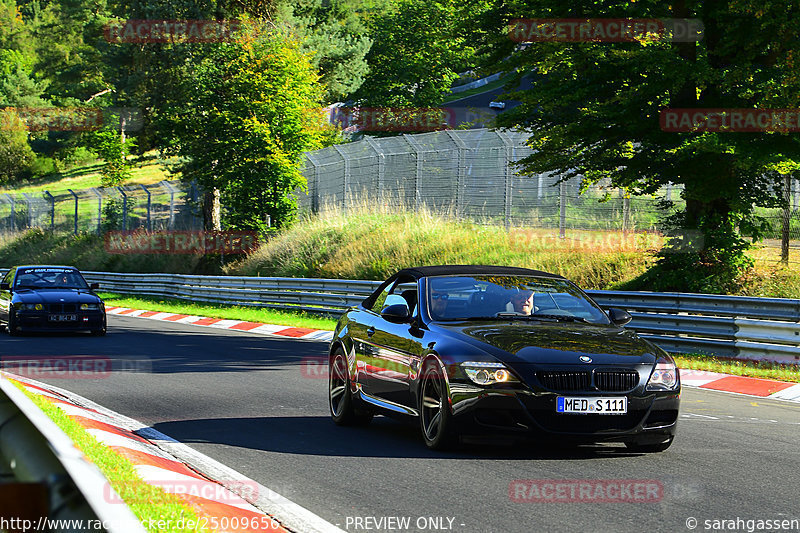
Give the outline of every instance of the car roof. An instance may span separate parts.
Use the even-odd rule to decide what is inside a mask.
[[[407,275],[418,279],[422,277],[434,276],[453,275],[522,275],[566,279],[559,275],[542,271],[518,267],[484,265],[440,265],[436,266],[426,266],[406,268],[399,271],[395,276]]]
[[[76,267],[67,265],[52,265],[34,264],[32,265],[18,265],[12,268],[22,269],[29,268],[48,268],[69,269],[78,270]]]

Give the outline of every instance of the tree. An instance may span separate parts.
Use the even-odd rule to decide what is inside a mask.
[[[475,51],[456,25],[461,7],[459,2],[452,0],[400,0],[393,10],[379,14],[370,21],[371,36],[374,42],[367,57],[370,72],[354,97],[363,107],[430,107],[440,105],[450,89],[460,70],[470,67]]]
[[[168,151],[189,158],[180,169],[185,180],[194,180],[209,193],[219,192],[221,202],[225,206],[224,221],[232,228],[265,230],[267,214],[275,226],[283,226],[291,220],[296,204],[292,195],[296,188],[305,188],[305,181],[300,171],[303,151],[319,148],[325,134],[320,116],[322,88],[307,56],[302,52],[296,39],[270,25],[251,22],[247,27],[253,29],[234,42],[214,44],[196,66],[182,91],[188,99],[169,115],[174,143]]]
[[[668,182],[683,184],[686,209],[671,223],[701,233],[704,238],[691,243],[697,248],[689,253],[663,254],[662,272],[681,271],[671,279],[679,285],[688,273],[702,285],[719,277],[735,278],[748,264],[744,254],[747,244],[738,232],[739,228],[758,238],[762,223],[754,214],[754,206],[774,207],[781,204],[782,176],[800,167],[800,143],[795,133],[666,132],[659,127],[659,114],[663,108],[797,108],[800,101],[800,78],[796,75],[800,44],[796,37],[800,28],[797,4],[780,1],[745,0],[733,3],[720,0],[681,0],[670,5],[652,0],[626,3],[531,0],[489,5],[471,22],[486,29],[484,43],[497,59],[510,55],[503,69],[516,72],[517,78],[535,71],[542,77],[530,90],[511,90],[507,96],[523,104],[497,117],[499,126],[526,128],[531,131],[530,144],[537,151],[523,162],[526,173],[559,172],[565,179],[580,174],[590,183],[609,177],[614,185],[636,194],[650,194]],[[699,18],[706,28],[701,41],[674,43],[664,41],[563,43],[559,42],[535,42],[521,50],[508,36],[508,22],[518,18],[574,18],[576,13],[595,18]]]
[[[14,110],[0,110],[0,184],[12,182],[24,176],[28,171],[35,158],[34,154],[27,141],[27,129]]]
[[[359,4],[351,0],[297,0],[277,5],[275,19],[287,24],[294,29],[301,41],[303,50],[312,55],[312,65],[318,69],[321,81],[325,87],[324,101],[331,102],[342,100],[361,86],[367,73],[367,64],[365,57],[372,43],[367,33],[367,29],[358,11]]]

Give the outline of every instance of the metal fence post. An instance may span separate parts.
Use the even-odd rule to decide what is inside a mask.
[[[96,230],[99,235],[101,233],[102,217],[102,195],[98,189],[93,187],[91,188],[92,192],[96,195],[98,200],[97,215],[97,226]]]
[[[123,197],[123,231],[127,231],[127,196],[125,192],[122,187],[118,186],[117,189]]]
[[[349,186],[350,174],[350,161],[348,157],[346,157],[344,153],[338,145],[334,145],[333,147],[340,156],[344,162],[343,187],[342,209],[346,212],[348,205],[348,198],[347,198]]]
[[[312,182],[308,187],[311,198],[311,212],[315,214],[319,213],[319,202],[320,198],[319,189],[320,185],[319,180],[320,172],[319,165],[315,160],[311,153],[307,151],[306,156],[308,160],[312,165],[313,169],[313,175]]]
[[[785,174],[783,182],[783,198],[785,205],[782,210],[782,230],[781,253],[781,263],[788,265],[789,259],[789,241],[790,235],[791,203],[791,175]]]
[[[151,194],[147,188],[142,184],[139,186],[144,190],[147,195],[146,227],[148,231],[152,231],[151,222]]]
[[[34,223],[35,217],[33,200],[28,193],[22,193],[24,198],[27,209],[26,224],[26,229],[34,227]]]
[[[375,140],[368,136],[364,138],[368,144],[373,148],[378,158],[377,187],[377,194],[379,203],[384,201],[385,175],[385,155],[380,146]]]
[[[422,152],[411,135],[403,134],[403,137],[414,150],[416,162],[414,180],[414,206],[415,210],[418,210],[420,206],[420,198],[419,183],[422,175],[423,165]]]
[[[445,130],[451,139],[456,144],[458,151],[455,203],[456,213],[456,217],[459,218],[462,216],[463,210],[466,175],[466,153],[468,149],[463,140],[452,130]]]
[[[559,221],[559,238],[565,238],[566,218],[566,201],[567,203],[566,184],[563,178],[559,183],[559,208],[560,212]]]
[[[54,217],[55,199],[53,195],[49,191],[45,190],[44,193],[49,199],[50,203],[50,230],[54,232]]]
[[[622,226],[623,236],[627,236],[629,228],[630,222],[630,198],[626,191],[621,190],[621,194],[623,194],[623,215]]]
[[[10,211],[11,209],[10,216],[11,222],[10,226],[12,231],[16,231],[17,227],[16,228],[15,205],[15,200],[8,192],[3,194],[8,198],[10,205]]]
[[[174,228],[174,222],[175,218],[174,207],[174,199],[175,191],[171,184],[168,181],[164,180],[159,183],[163,187],[167,190],[170,196],[169,207],[169,221],[168,228],[173,231]],[[194,194],[191,198],[194,199]],[[194,186],[192,183],[192,189]]]
[[[74,234],[77,235],[78,231],[78,210],[79,196],[71,189],[67,189],[74,198]]]

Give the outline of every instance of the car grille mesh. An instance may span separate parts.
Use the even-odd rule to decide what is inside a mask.
[[[539,371],[536,375],[540,383],[547,389],[564,392],[587,391],[592,390],[592,377],[590,371]],[[606,392],[617,392],[630,391],[638,385],[639,375],[636,370],[606,370],[594,372],[594,387],[598,390]]]
[[[60,304],[49,304],[48,311],[52,313],[68,313],[77,311],[77,305],[73,303],[71,304],[64,304],[58,303]]]
[[[639,374],[634,370],[624,370],[622,371],[599,371],[595,372],[594,379],[595,387],[601,391],[614,392],[628,391],[633,389],[638,385],[639,379]]]
[[[562,391],[578,391],[588,389],[590,384],[590,375],[588,371],[541,371],[537,373],[537,377],[541,384],[548,389]]]

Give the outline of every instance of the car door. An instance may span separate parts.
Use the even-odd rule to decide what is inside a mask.
[[[12,299],[12,294],[11,290],[0,290],[0,321],[4,322],[8,321],[9,312]],[[7,283],[10,288],[13,284],[14,276],[16,269],[12,268],[2,279],[2,283]]]
[[[387,297],[386,303],[401,301],[408,303],[412,316],[411,321],[398,322],[378,316],[372,326],[372,333],[368,339],[369,353],[365,355],[365,374],[369,380],[364,392],[387,403],[384,407],[411,415],[414,411],[409,381],[414,378],[419,369],[419,363],[422,352],[421,333],[418,328],[417,281],[399,280]]]

